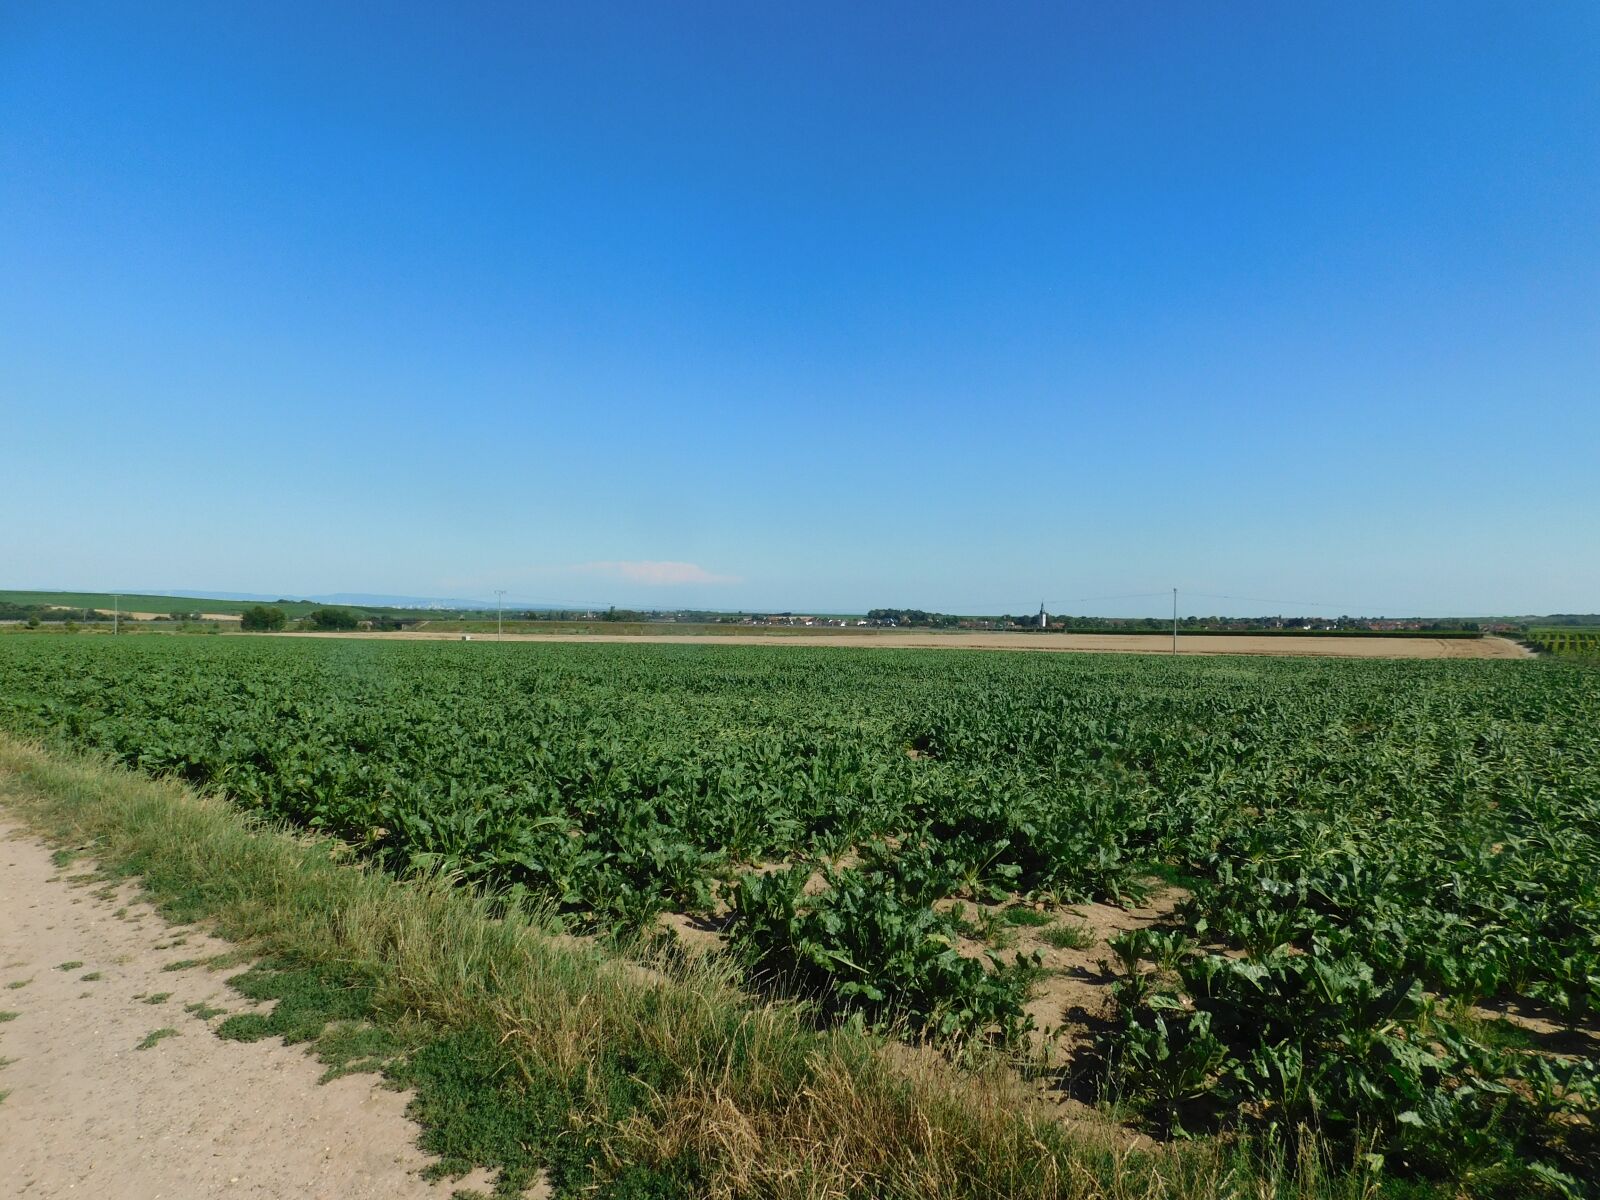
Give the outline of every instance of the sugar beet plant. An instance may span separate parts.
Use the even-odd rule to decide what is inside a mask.
[[[1416,976],[1379,977],[1368,963],[1351,954],[1293,954],[1284,948],[1242,958],[1185,948],[1164,971],[1146,965],[1165,949],[1140,930],[1113,943],[1125,971],[1115,990],[1120,1021],[1103,1046],[1115,1079],[1170,1128],[1210,1129],[1240,1119],[1271,1134],[1307,1128],[1410,1174],[1443,1178],[1467,1174],[1483,1194],[1586,1194],[1600,1150],[1593,1121],[1600,1101],[1600,1071],[1592,1060],[1518,1053],[1486,1044],[1475,1030],[1445,1016]]]
[[[733,890],[734,944],[758,979],[767,978],[788,992],[816,998],[826,1009],[866,1015],[877,1021],[901,1021],[914,1032],[946,1036],[995,1032],[1008,1041],[1027,1028],[1027,985],[1040,963],[1017,953],[1009,965],[991,953],[986,964],[958,951],[959,924],[949,911],[932,906],[959,888],[961,863],[942,858],[935,844],[920,839],[893,849],[878,841],[866,845],[860,865],[839,869],[802,862],[776,872],[743,874]]]
[[[396,644],[176,638],[78,639],[32,635],[0,637],[0,726],[99,751],[224,792],[244,807],[338,837],[391,870],[446,869],[481,887],[536,894],[592,930],[648,927],[662,910],[723,916],[753,981],[814,997],[819,1009],[931,1034],[1016,1036],[1033,965],[961,952],[947,902],[1026,896],[1047,902],[1137,902],[1161,875],[1186,879],[1187,895],[1168,932],[1118,946],[1117,1020],[1103,1047],[1104,1082],[1168,1129],[1311,1127],[1404,1173],[1450,1179],[1459,1190],[1593,1194],[1594,1063],[1584,1048],[1600,1003],[1600,691],[1594,670],[1561,661],[1437,663],[1223,658],[1213,660],[783,648]],[[1510,1045],[1481,1014],[1522,1010],[1578,1033]]]

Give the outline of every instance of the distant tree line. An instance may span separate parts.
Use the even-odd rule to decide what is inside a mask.
[[[956,627],[964,620],[960,616],[914,609],[876,608],[868,611],[866,615],[868,620],[881,622],[893,621],[898,625],[937,627]]]
[[[309,611],[296,622],[295,628],[302,631],[335,632],[356,630],[363,622],[363,618],[356,612],[344,608],[326,607]],[[288,624],[287,613],[275,606],[255,605],[241,613],[241,629],[254,632],[266,632],[284,630]],[[402,621],[391,618],[378,618],[365,622],[374,628],[397,629],[404,627]]]
[[[329,632],[350,631],[357,629],[360,619],[357,614],[349,610],[337,608],[319,608],[309,612],[301,619],[300,627],[312,631]]]
[[[260,632],[282,630],[285,626],[287,617],[281,608],[257,605],[245,610],[241,615],[241,628],[246,631]]]
[[[105,619],[96,610],[87,608],[57,608],[40,605],[23,605],[7,602],[0,602],[0,621],[45,622],[63,623],[68,621],[81,622]]]

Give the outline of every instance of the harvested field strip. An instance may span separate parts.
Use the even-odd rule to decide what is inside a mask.
[[[471,634],[431,629],[391,633],[284,633],[260,635],[289,638],[346,638],[388,641],[457,641],[468,635],[474,639],[513,642],[817,647],[844,646],[866,649],[934,649],[1084,653],[1169,654],[1173,642],[1168,634],[1114,634],[870,631],[754,630],[742,633],[506,633],[500,638],[491,625],[473,628]],[[1183,634],[1178,640],[1179,656],[1254,655],[1292,657],[1378,659],[1514,659],[1530,657],[1530,651],[1504,638],[1490,637],[1258,635],[1238,634]]]

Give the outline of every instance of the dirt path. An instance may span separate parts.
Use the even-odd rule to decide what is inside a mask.
[[[470,634],[472,642],[650,643],[697,645],[839,646],[883,648],[915,648],[1168,654],[1173,646],[1170,634],[1100,634],[871,631],[826,633],[651,634],[507,633],[500,639],[492,632]],[[1194,634],[1179,636],[1178,651],[1184,655],[1246,655],[1418,659],[1515,659],[1535,657],[1531,651],[1507,639],[1496,637],[1457,639],[1424,636],[1395,637],[1239,636]],[[321,633],[303,632],[243,635],[303,638],[348,638],[388,640],[469,640],[458,632],[409,631],[382,633]]]
[[[405,1116],[408,1096],[381,1088],[375,1075],[351,1075],[320,1086],[321,1067],[303,1051],[271,1039],[248,1044],[221,1041],[208,1026],[249,1005],[205,967],[165,970],[171,963],[219,954],[231,948],[192,929],[168,926],[127,884],[113,891],[68,880],[84,866],[57,869],[46,847],[0,821],[0,1012],[13,1013],[0,1029],[0,1196],[47,1200],[63,1197],[114,1197],[121,1200],[230,1198],[444,1200],[459,1186],[491,1190],[486,1176],[428,1184],[417,1173],[430,1162],[415,1145],[417,1129]],[[139,1048],[159,1030],[175,1031]]]

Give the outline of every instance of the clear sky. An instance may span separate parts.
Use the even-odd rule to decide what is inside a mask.
[[[1164,600],[1085,600],[1181,587],[1186,611],[1533,612],[1600,610],[1600,4],[1575,3],[893,4],[78,4],[23,1],[0,9],[0,586],[422,595],[832,611],[896,604],[954,611],[1161,612]]]

